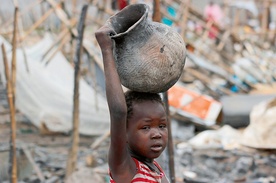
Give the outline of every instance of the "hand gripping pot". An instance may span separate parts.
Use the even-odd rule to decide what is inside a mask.
[[[109,18],[106,23],[114,30],[116,34],[110,37],[115,41],[114,51],[114,56],[118,73],[122,84],[127,88],[134,91],[145,92],[158,93],[167,91],[172,86],[175,84],[181,75],[185,64],[186,52],[185,44],[181,36],[177,32],[167,25],[160,23],[151,21],[147,18],[148,14],[149,8],[146,4],[134,4],[126,7]]]

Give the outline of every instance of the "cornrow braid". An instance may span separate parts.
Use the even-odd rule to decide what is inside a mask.
[[[133,103],[136,102],[151,101],[153,101],[158,102],[164,106],[164,104],[162,100],[160,95],[157,93],[152,93],[140,92],[134,91],[128,90],[130,91],[125,92],[125,98],[127,106],[127,121],[132,117],[133,113]]]

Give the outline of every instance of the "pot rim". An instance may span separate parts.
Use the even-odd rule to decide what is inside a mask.
[[[131,26],[124,32],[116,34],[110,37],[113,39],[120,37],[123,35],[127,34],[129,32],[136,27],[136,25],[140,23],[147,15],[148,17],[149,7],[148,5],[143,3],[138,3],[140,4],[135,4],[129,5],[109,18],[108,22],[109,22],[110,25],[111,23],[111,21],[110,20],[118,14],[122,12],[122,10],[123,12],[125,8],[130,8],[135,6],[139,6],[143,5],[145,7],[145,11],[143,15],[144,16],[139,17],[141,18]]]

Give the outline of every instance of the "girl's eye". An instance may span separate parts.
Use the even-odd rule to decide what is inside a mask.
[[[148,130],[149,128],[150,130],[150,126],[143,126],[142,129]]]
[[[159,128],[166,128],[166,125],[160,125]]]

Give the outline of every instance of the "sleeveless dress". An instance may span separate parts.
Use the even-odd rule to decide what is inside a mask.
[[[148,166],[134,158],[133,159],[136,165],[137,172],[133,179],[132,179],[131,183],[161,183],[161,180],[165,175],[162,169],[159,164],[155,161],[154,160],[154,165],[160,170],[160,174],[156,172],[151,170]],[[111,173],[110,174],[110,183],[116,183],[112,178]]]

